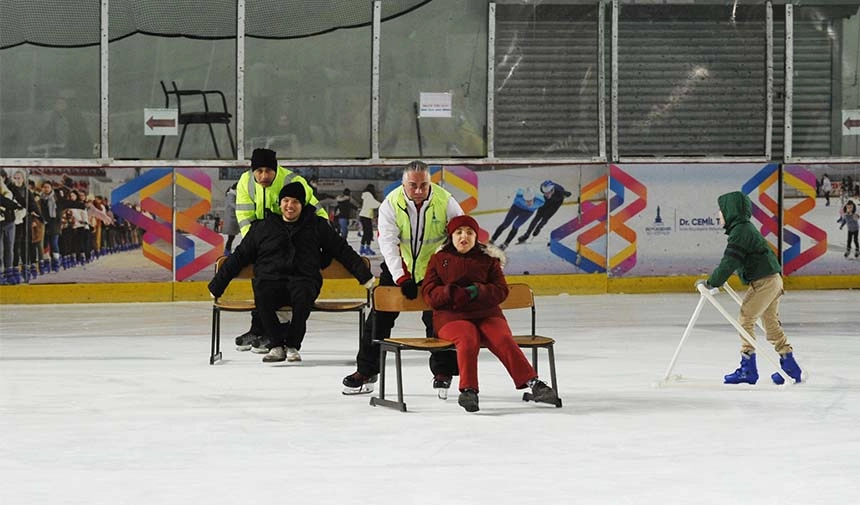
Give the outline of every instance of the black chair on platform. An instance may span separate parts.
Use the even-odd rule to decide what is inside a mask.
[[[178,111],[178,123],[182,128],[175,156],[178,159],[188,124],[207,124],[217,159],[221,157],[212,124],[225,124],[231,149],[234,159],[237,154],[230,126],[232,115],[228,112],[226,100],[224,94],[218,90],[191,90],[179,89],[175,81],[171,81],[172,89],[168,89],[164,81],[160,81],[165,97],[165,108],[171,108],[171,95],[175,97],[176,107]],[[220,97],[221,110],[213,110],[210,106],[209,96],[216,96]],[[191,98],[199,108],[201,104],[204,110],[188,111],[188,99],[183,106],[183,97]],[[156,158],[160,158],[165,139],[162,135],[159,145]]]

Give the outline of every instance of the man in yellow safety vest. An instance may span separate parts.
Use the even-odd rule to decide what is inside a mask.
[[[446,226],[450,219],[465,214],[457,201],[449,192],[432,182],[428,166],[420,161],[413,161],[406,166],[402,178],[402,185],[387,196],[379,208],[378,228],[379,232],[378,243],[384,260],[381,266],[380,285],[399,286],[406,298],[415,299],[419,294],[418,285],[422,282],[431,256],[447,237]],[[372,392],[380,369],[378,344],[373,340],[373,324],[377,325],[377,338],[381,340],[389,337],[399,313],[371,311],[367,320],[357,355],[357,371],[343,379],[343,393],[348,395]],[[452,376],[458,374],[455,350],[430,353],[430,367],[434,377],[433,384],[440,398],[446,398]],[[433,337],[432,311],[425,311],[422,316],[427,337]]]
[[[279,165],[275,151],[259,148],[253,151],[249,170],[242,174],[237,184],[236,201],[236,216],[242,237],[246,235],[253,221],[264,219],[266,213],[271,212],[280,215],[279,194],[282,188],[293,182],[300,182],[304,187],[307,194],[306,203],[317,207],[316,214],[328,220],[327,212],[321,207],[310,186],[302,176]],[[252,350],[264,354],[269,352],[268,340],[261,338],[263,329],[255,312],[252,312],[252,322],[250,330],[235,338],[236,350],[243,351]]]

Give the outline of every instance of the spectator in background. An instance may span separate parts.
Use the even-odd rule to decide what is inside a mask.
[[[845,259],[849,257],[851,250],[852,239],[853,241],[855,250],[854,257],[856,258],[860,257],[860,244],[858,244],[858,215],[856,206],[852,200],[848,200],[842,209],[841,215],[838,221],[840,224],[840,230],[847,225],[847,233],[846,250],[844,254]]]
[[[339,233],[346,240],[348,237],[349,223],[354,211],[358,210],[358,207],[353,200],[349,188],[344,188],[342,194],[336,198],[336,214]]]
[[[13,251],[15,240],[16,224],[16,211],[20,209],[20,206],[14,198],[12,191],[8,188],[7,183],[9,180],[6,170],[0,169],[0,257],[2,257],[2,264],[3,270],[0,274],[0,280],[4,284],[18,284],[20,281],[20,273],[12,268]]]
[[[497,247],[503,250],[506,249],[515,236],[519,229],[534,212],[544,205],[544,199],[542,195],[537,196],[531,187],[523,189],[518,189],[515,195],[514,201],[505,217],[503,221],[496,229],[492,236],[490,243],[495,244],[497,239],[505,229],[511,226],[511,230],[503,243]]]
[[[33,258],[33,251],[31,245],[32,233],[31,228],[33,220],[41,221],[41,217],[34,193],[27,187],[24,171],[16,170],[12,175],[12,184],[9,188],[13,194],[13,198],[20,207],[15,213],[15,235],[13,259],[13,268],[21,267],[25,277],[37,271],[29,266],[33,262],[37,262],[40,258]]]
[[[821,184],[821,194],[825,197],[826,201],[826,206],[830,206],[830,197],[832,190],[832,184],[830,179],[827,173],[822,175]]]
[[[42,214],[45,225],[44,243],[50,262],[50,268],[55,272],[59,270],[60,260],[60,250],[59,246],[61,209],[58,200],[57,195],[50,181],[44,180],[41,186],[41,194]]]
[[[361,255],[376,255],[371,246],[373,239],[373,219],[375,211],[379,208],[380,203],[377,199],[375,186],[372,184],[368,184],[362,193],[362,204],[359,217],[362,228],[362,232],[360,252]]]

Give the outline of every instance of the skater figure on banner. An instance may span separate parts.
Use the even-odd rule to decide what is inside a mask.
[[[516,235],[520,227],[540,208],[546,203],[543,195],[537,195],[531,187],[517,189],[514,200],[503,221],[495,230],[491,238],[490,243],[496,245],[496,241],[506,228],[507,229],[510,225],[511,229],[503,243],[498,245],[499,249],[505,250]]]
[[[545,201],[544,205],[539,208],[534,215],[525,233],[517,239],[517,245],[526,242],[530,236],[537,237],[542,229],[560,208],[566,198],[571,196],[571,192],[565,190],[563,186],[550,180],[546,180],[541,184],[540,189]]]

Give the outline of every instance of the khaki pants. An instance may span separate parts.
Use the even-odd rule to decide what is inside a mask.
[[[755,339],[755,322],[761,318],[766,334],[767,339],[773,346],[777,353],[784,355],[792,351],[792,347],[788,343],[779,320],[779,307],[780,299],[784,292],[782,276],[778,273],[751,282],[749,288],[744,297],[738,320],[739,324]],[[741,352],[749,354],[755,351],[753,347],[742,338]]]

